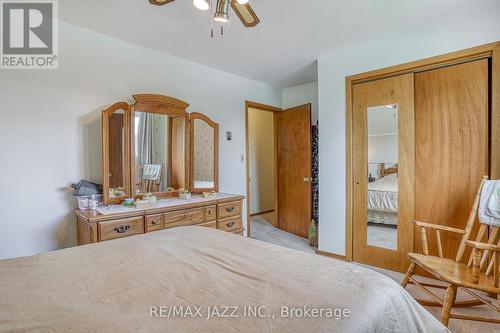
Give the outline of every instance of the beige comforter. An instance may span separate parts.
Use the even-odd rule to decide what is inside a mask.
[[[29,257],[0,261],[0,332],[446,332],[445,328],[393,281],[382,275],[355,265],[280,247],[207,228],[182,227]]]

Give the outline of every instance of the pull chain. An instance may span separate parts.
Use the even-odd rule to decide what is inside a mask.
[[[210,15],[211,13],[210,20],[211,37],[213,40],[214,36],[213,19],[214,14],[213,9],[213,0],[210,0],[210,4],[209,2],[210,8]]]

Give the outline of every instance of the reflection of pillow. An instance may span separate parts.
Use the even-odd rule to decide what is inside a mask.
[[[143,174],[143,179],[146,180],[157,180],[161,177],[160,176],[161,165],[157,165],[148,164],[144,165]]]

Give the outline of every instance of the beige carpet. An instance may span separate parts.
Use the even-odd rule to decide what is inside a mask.
[[[386,225],[370,223],[367,226],[367,241],[368,245],[383,248],[395,250],[397,249],[397,227],[389,225]]]
[[[308,240],[295,235],[276,228],[271,224],[274,218],[274,213],[268,213],[251,217],[251,225],[250,230],[252,238],[274,244],[310,253],[315,253],[315,249],[309,246]]]

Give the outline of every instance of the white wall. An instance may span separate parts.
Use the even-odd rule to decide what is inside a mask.
[[[387,166],[398,163],[398,134],[390,134],[388,135],[370,135],[368,138],[368,173],[374,177],[378,179],[380,176],[379,172],[380,167],[380,163],[388,164]]]
[[[437,23],[428,25],[427,30],[416,32],[411,35],[401,35],[396,29],[393,35],[384,36],[380,39],[334,54],[320,58],[318,62],[319,94],[319,119],[321,124],[320,139],[320,207],[319,249],[325,251],[345,256],[346,240],[345,236],[346,210],[346,158],[345,77],[350,75],[425,58],[467,48],[500,40],[500,2],[496,2],[489,10],[472,11],[465,17],[449,17]]]
[[[311,118],[312,124],[316,124],[318,119],[318,81],[312,82],[297,86],[286,88],[282,90],[282,105],[283,109],[285,109],[310,103],[311,103]]]
[[[128,43],[61,22],[60,29],[60,69],[52,71],[0,71],[0,136],[1,174],[0,209],[0,258],[30,255],[73,245],[76,241],[75,219],[72,212],[75,207],[75,201],[68,187],[71,183],[83,177],[101,182],[101,110],[112,103],[127,100],[135,93],[159,93],[176,97],[191,103],[190,111],[203,112],[220,124],[220,191],[245,195],[245,161],[240,160],[245,151],[245,133],[244,100],[250,100],[281,107],[281,91],[266,85]],[[233,131],[233,140],[229,142],[225,140],[225,131]]]
[[[388,134],[386,135],[370,135],[368,138],[368,163],[387,163],[389,164],[398,163],[398,134]]]
[[[252,108],[249,108],[248,118],[249,124],[248,129],[249,129],[250,173],[250,213],[254,214],[272,210],[274,209],[275,199],[274,185],[275,185],[274,169],[275,161],[274,136],[274,122],[273,113]]]

